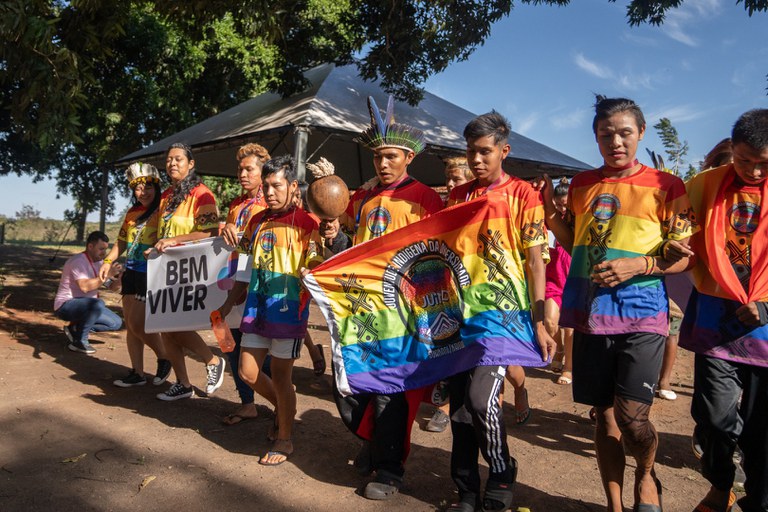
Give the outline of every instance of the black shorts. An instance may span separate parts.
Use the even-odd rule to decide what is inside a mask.
[[[147,286],[147,273],[127,269],[122,273],[121,284],[122,287],[121,292],[122,295],[134,295],[137,300],[144,301],[146,300]]]
[[[575,402],[601,407],[613,406],[615,395],[631,400],[649,404],[653,402],[663,358],[666,337],[658,334],[646,333],[635,333],[611,335],[591,335],[575,331],[573,343],[573,394]]]

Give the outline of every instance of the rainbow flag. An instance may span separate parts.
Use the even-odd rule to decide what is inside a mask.
[[[520,233],[511,226],[509,203],[503,195],[490,194],[444,210],[425,219],[342,252],[315,268],[303,281],[321,309],[331,331],[333,359],[337,385],[342,395],[370,392],[387,394],[422,387],[478,365],[504,365],[545,366],[533,332],[526,281],[519,253]]]

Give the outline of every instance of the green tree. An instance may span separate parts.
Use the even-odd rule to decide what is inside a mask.
[[[20,210],[15,213],[15,220],[33,220],[40,219],[40,210],[35,209],[33,206],[27,204],[23,204]]]
[[[399,98],[416,104],[423,94],[421,86],[429,76],[446,68],[450,62],[466,59],[489,35],[492,24],[511,12],[512,0],[449,0],[430,2],[413,0],[173,0],[4,0],[0,5],[0,173],[32,174],[34,180],[55,175],[59,191],[75,196],[80,224],[99,201],[102,169],[118,157],[268,90],[290,95],[306,86],[303,71],[320,63],[356,63],[363,78],[377,79]],[[631,0],[628,9],[629,23],[662,23],[667,9],[681,5],[682,0]],[[748,14],[768,9],[768,0],[742,0]],[[109,174],[109,190],[122,190],[116,173]],[[524,3],[568,4],[569,0],[520,0]]]
[[[228,206],[232,200],[242,193],[242,188],[236,179],[223,177],[203,176],[201,178],[204,184],[211,190],[215,197],[219,212],[220,220],[225,220]]]
[[[292,0],[244,2],[225,0],[211,2],[180,0],[153,1],[91,0],[6,0],[0,6],[0,173],[29,173],[39,178],[55,174],[59,191],[74,196],[78,205],[72,215],[83,226],[85,215],[98,204],[102,169],[117,157],[270,89],[289,95],[306,86],[302,72],[322,62],[349,63],[362,51],[361,70],[369,78],[380,76],[390,89],[414,103],[422,93],[419,86],[430,74],[445,68],[450,61],[465,57],[488,36],[490,25],[510,9],[510,1],[417,2],[413,1]],[[470,23],[462,24],[463,11],[452,4],[459,4],[473,12]],[[108,179],[112,190],[120,180],[114,172]]]
[[[672,166],[666,165],[663,158],[656,152],[646,149],[649,154],[654,165],[658,169],[679,176],[686,164],[684,158],[687,155],[689,147],[687,141],[680,141],[677,130],[668,118],[661,118],[654,126],[665,148],[669,161],[673,162]],[[699,168],[688,163],[685,173],[682,178],[685,182],[694,176],[699,172]]]
[[[665,148],[665,152],[668,158],[668,168],[674,175],[679,175],[680,170],[684,163],[684,157],[687,155],[689,148],[687,141],[680,141],[677,130],[668,118],[661,118],[654,126]]]

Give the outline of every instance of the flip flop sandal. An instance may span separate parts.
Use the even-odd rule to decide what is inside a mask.
[[[559,385],[568,385],[572,384],[572,377],[569,377],[565,375],[565,373],[569,373],[571,372],[566,372],[564,371],[559,377],[556,382]]]
[[[260,458],[259,464],[265,466],[278,466],[282,464],[287,461],[290,454],[286,452],[277,450],[269,450],[266,455]],[[281,456],[286,457],[278,462],[268,462],[268,459],[276,455]]]
[[[312,361],[314,374],[317,376],[323,375],[326,371],[327,365],[324,353],[321,344],[315,344],[315,346],[319,352],[320,356],[319,359]]]
[[[233,426],[241,423],[245,421],[250,420],[257,419],[259,415],[255,416],[245,416],[238,414],[234,413],[225,417],[222,421],[223,424],[227,426]]]
[[[516,424],[519,426],[524,425],[530,418],[531,414],[531,410],[529,404],[528,397],[528,393],[527,389],[524,389],[525,394],[525,398],[526,408],[521,411],[515,410],[516,420]],[[517,403],[514,405],[517,406]]]

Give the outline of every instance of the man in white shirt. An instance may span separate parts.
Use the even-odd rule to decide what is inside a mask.
[[[101,332],[119,330],[123,324],[121,318],[107,308],[104,302],[98,298],[98,290],[104,286],[114,289],[119,287],[118,277],[122,271],[122,265],[112,264],[106,280],[99,278],[99,271],[109,246],[109,239],[106,234],[100,231],[93,231],[87,238],[85,251],[77,254],[68,259],[63,267],[61,279],[54,303],[54,312],[57,317],[68,322],[63,331],[69,340],[68,348],[73,351],[89,354],[95,353],[95,349],[89,344],[88,337],[91,331]]]

